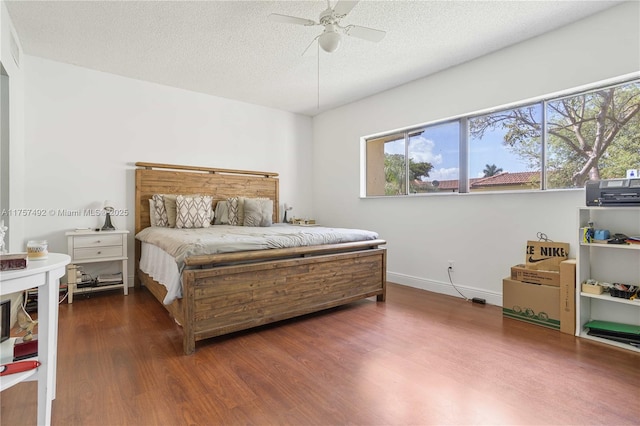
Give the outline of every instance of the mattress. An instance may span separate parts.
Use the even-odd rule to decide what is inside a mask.
[[[180,279],[185,259],[190,256],[283,248],[288,248],[372,240],[379,238],[376,232],[358,229],[322,227],[318,226],[298,226],[286,224],[274,224],[269,227],[252,227],[221,225],[212,226],[208,228],[184,229],[157,227],[144,228],[135,237],[142,242],[141,249],[140,269],[158,282],[166,287],[168,292],[163,303],[170,304],[177,298],[183,297]]]

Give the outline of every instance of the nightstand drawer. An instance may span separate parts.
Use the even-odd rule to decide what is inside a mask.
[[[97,247],[81,248],[73,250],[73,254],[74,260],[95,259],[118,257],[123,257],[123,249],[121,244],[117,246]]]
[[[113,246],[121,246],[123,240],[121,234],[116,235],[98,235],[76,236],[74,237],[73,241],[74,248],[92,247]]]

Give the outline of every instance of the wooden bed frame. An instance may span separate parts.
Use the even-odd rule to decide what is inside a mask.
[[[330,308],[373,296],[384,302],[386,293],[386,250],[380,246],[386,244],[384,240],[377,240],[318,246],[263,250],[189,257],[185,262],[187,266],[200,269],[185,269],[182,274],[183,298],[164,306],[183,327],[183,347],[185,355],[193,353],[197,341]],[[215,200],[224,200],[231,196],[266,197],[274,200],[273,222],[279,222],[279,182],[276,173],[195,167],[137,162],[135,182],[136,213],[135,222],[135,233],[150,226],[149,201],[153,194],[195,194],[212,195]],[[142,283],[162,304],[167,289],[139,269],[141,242],[135,240],[135,253],[136,287]]]

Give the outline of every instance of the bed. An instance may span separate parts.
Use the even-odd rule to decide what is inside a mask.
[[[385,241],[375,235],[363,240],[308,245],[280,248],[253,249],[209,254],[189,253],[181,259],[179,268],[180,298],[168,297],[168,288],[140,269],[143,244],[137,237],[135,241],[135,254],[136,286],[144,285],[163,305],[183,328],[183,350],[185,354],[193,353],[198,341],[331,308],[374,296],[380,303],[386,299],[386,258]],[[138,162],[135,172],[135,230],[136,236],[151,226],[150,200],[156,194],[189,194],[210,195],[215,203],[224,202],[232,196],[273,200],[272,216],[273,231],[294,226],[278,224],[279,212],[279,182],[277,173],[197,167]]]

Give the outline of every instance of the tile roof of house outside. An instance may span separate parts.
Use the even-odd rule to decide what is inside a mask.
[[[478,178],[471,178],[469,181],[470,189],[480,189],[490,187],[513,186],[527,186],[539,179],[540,171],[531,171],[529,172],[503,172],[493,176]],[[429,188],[436,186],[440,192],[457,192],[459,188],[459,180],[440,180],[436,185],[432,185],[432,182],[418,181],[414,182],[415,185],[420,187]]]
[[[535,171],[533,172],[518,172],[514,173],[504,172],[484,178],[476,179],[475,182],[470,182],[470,187],[474,188],[490,186],[517,185],[527,185],[540,176],[540,171]]]

